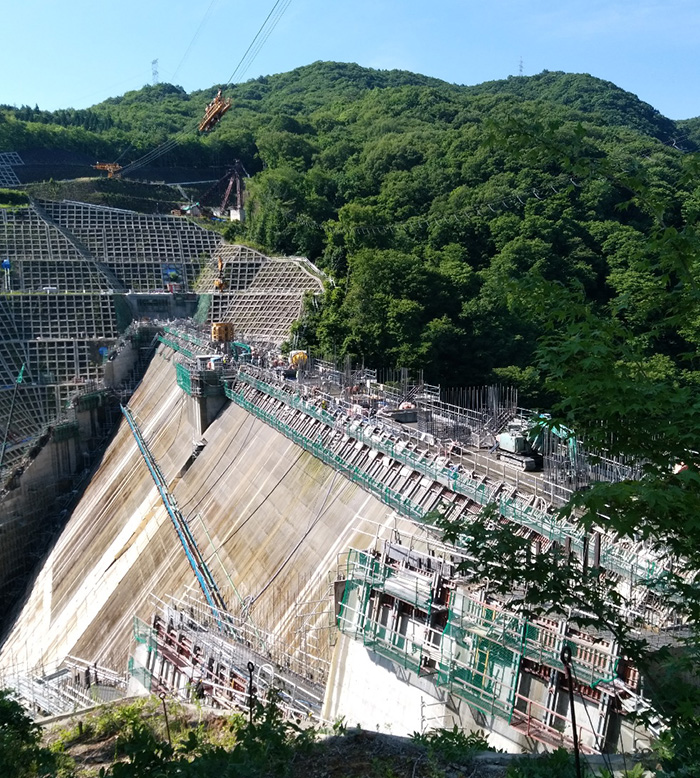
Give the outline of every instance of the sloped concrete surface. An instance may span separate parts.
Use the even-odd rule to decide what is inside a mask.
[[[338,553],[351,545],[362,547],[369,543],[357,530],[375,534],[376,522],[394,527],[386,506],[240,408],[228,403],[205,433],[207,445],[185,473],[180,474],[193,452],[190,399],[176,386],[172,352],[163,345],[129,404],[143,433],[195,535],[219,586],[230,593],[229,577],[242,597],[255,597],[251,611],[255,624],[291,646],[298,643],[301,605],[327,597],[330,572],[335,573]],[[29,592],[26,603],[0,652],[0,672],[10,667],[51,668],[71,655],[123,670],[132,646],[132,619],[135,614],[147,621],[152,617],[152,595],[165,599],[197,584],[191,568],[127,424],[123,421],[97,472]],[[331,660],[331,629],[319,629],[306,649]]]

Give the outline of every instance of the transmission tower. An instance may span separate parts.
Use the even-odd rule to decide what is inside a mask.
[[[152,81],[153,85],[159,84],[158,62],[158,58],[152,60],[151,64],[152,68]]]

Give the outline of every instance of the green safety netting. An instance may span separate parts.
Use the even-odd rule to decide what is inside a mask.
[[[133,633],[135,641],[138,643],[146,645],[149,651],[157,650],[157,637],[154,629],[137,617],[135,615],[133,622]]]
[[[447,485],[454,491],[465,496],[482,506],[495,502],[502,516],[532,530],[550,540],[563,545],[569,541],[572,551],[582,555],[585,544],[585,534],[572,524],[544,511],[538,510],[516,498],[497,498],[493,489],[478,481],[447,467],[442,467],[428,460],[416,452],[390,441],[377,439],[370,428],[358,422],[352,422],[346,427],[346,432],[360,441],[421,473]],[[650,583],[658,573],[654,562],[639,556],[633,551],[624,551],[612,541],[604,538],[601,550],[601,565],[620,575]],[[333,414],[296,394],[286,391],[241,372],[239,380],[256,389],[331,426],[336,424]],[[425,513],[420,507],[395,497],[390,491],[386,496],[386,502],[392,507],[403,512],[411,518],[421,520]],[[365,481],[361,474],[354,480],[362,480],[368,488],[375,492],[382,487],[372,483],[372,479]],[[313,453],[326,461],[321,452],[322,446],[317,446]]]
[[[401,513],[414,519],[420,521],[426,513],[419,505],[386,486],[366,473],[359,467],[350,465],[320,442],[309,437],[293,429],[273,414],[260,408],[252,402],[246,399],[242,392],[236,392],[226,385],[225,390],[226,396],[251,413],[320,459],[379,497],[383,502]]]
[[[133,677],[141,683],[145,688],[150,690],[152,686],[153,676],[152,672],[136,662],[133,658],[130,657],[128,663],[128,669],[129,675]]]
[[[565,643],[571,648],[574,667],[579,681],[591,686],[615,676],[618,660],[613,654],[592,644],[564,637],[557,630],[533,623],[522,617],[460,593],[453,593],[449,605],[448,620],[441,637],[434,678],[437,685],[446,688],[486,714],[508,719],[512,715],[522,659],[526,658],[557,670],[562,670],[560,654]],[[395,583],[401,574],[396,569],[382,564],[373,555],[352,549],[347,556],[346,583],[338,618],[338,629],[376,652],[417,673],[424,669],[427,644],[423,633],[418,638],[382,623],[376,604],[376,594],[383,592],[396,596]],[[433,602],[425,599],[422,591],[413,596],[405,589],[401,600],[426,611],[426,624],[430,623]]]
[[[79,426],[77,422],[64,422],[66,423],[59,424],[54,427],[53,434],[53,438],[57,443],[74,437],[78,437],[79,433]]]
[[[388,625],[370,617],[370,598],[373,592],[389,591],[394,596],[389,583],[396,575],[397,571],[393,568],[381,564],[379,560],[367,553],[351,549],[348,555],[346,567],[346,583],[338,620],[338,627],[344,633],[360,641],[366,646],[406,668],[418,673],[422,666],[424,643],[422,635],[419,639],[408,633],[408,620],[397,630],[391,629]],[[426,622],[429,623],[433,599],[426,600],[422,592],[420,596],[412,597],[409,591],[409,597],[404,602],[418,601],[413,603],[426,612]],[[410,627],[425,629],[419,624]]]
[[[193,352],[181,344],[168,338],[163,335],[159,335],[158,338],[160,342],[177,352],[182,353],[189,358],[193,359],[195,355]]]
[[[192,396],[192,386],[190,370],[184,365],[180,363],[176,363],[176,381],[178,386],[189,395]]]
[[[198,338],[187,332],[175,329],[165,326],[163,328],[164,332],[173,336],[181,340],[185,340],[196,345],[201,348],[208,348],[209,344],[205,340]]]

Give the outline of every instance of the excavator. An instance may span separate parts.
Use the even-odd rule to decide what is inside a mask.
[[[231,108],[232,102],[230,98],[223,98],[221,89],[220,88],[213,100],[207,105],[204,116],[198,127],[199,132],[205,133],[213,129],[218,123],[226,112]]]

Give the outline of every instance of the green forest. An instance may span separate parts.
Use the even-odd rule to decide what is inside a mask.
[[[296,334],[297,342],[338,360],[348,355],[371,366],[423,369],[427,380],[448,387],[503,382],[518,386],[523,400],[534,405],[546,401],[533,351],[553,312],[536,289],[554,285],[601,310],[616,311],[639,337],[653,325],[646,347],[659,369],[697,346],[695,327],[659,326],[667,310],[663,293],[676,282],[658,263],[650,237],[660,230],[683,230],[700,205],[700,189],[688,171],[700,134],[697,120],[673,122],[631,94],[592,76],[551,72],[463,87],[402,71],[376,71],[349,64],[319,62],[303,68],[225,88],[234,105],[213,132],[198,136],[195,125],[217,88],[189,94],[177,86],[159,84],[113,98],[85,110],[0,107],[0,149],[19,151],[38,148],[72,150],[127,164],[175,137],[179,143],[150,166],[224,166],[239,158],[252,177],[246,181],[248,220],[227,229],[229,240],[247,242],[273,254],[306,255],[333,279],[322,301],[310,307]]]

